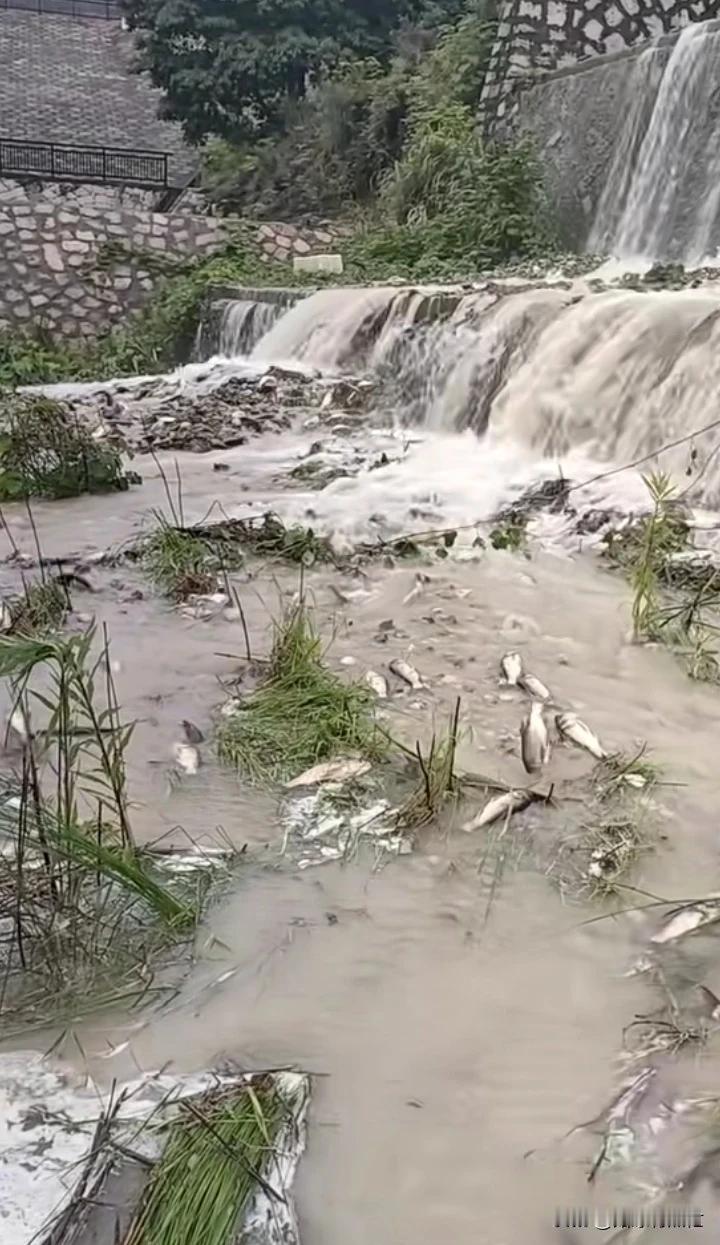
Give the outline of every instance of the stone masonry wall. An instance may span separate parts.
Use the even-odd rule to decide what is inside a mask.
[[[42,184],[35,187],[0,181],[0,328],[31,331],[43,327],[53,335],[66,338],[92,337],[118,323],[147,300],[160,276],[172,265],[173,259],[212,252],[225,242],[225,230],[221,221],[182,213],[163,215],[125,202],[120,195],[112,207],[103,198],[111,192],[101,187],[72,187],[66,199],[44,197]]]
[[[315,227],[304,227],[278,222],[265,223],[258,227],[257,240],[264,262],[291,262],[294,256],[304,256],[337,250],[342,241],[353,235],[353,227],[326,221]]]
[[[154,192],[136,188],[0,179],[0,329],[31,331],[43,328],[56,338],[93,337],[119,323],[147,301],[162,274],[172,270],[173,262],[190,256],[209,255],[226,243],[233,220],[196,215],[179,205],[170,215],[152,211]],[[349,226],[328,221],[313,227],[274,222],[256,225],[255,239],[259,257],[269,265],[291,262],[295,255],[319,254],[338,249],[353,232]]]
[[[720,10],[720,0],[501,0],[497,32],[481,101],[481,118],[486,129],[491,131],[498,125],[502,126],[516,110],[518,88],[527,85],[544,73],[574,65],[586,59],[624,51],[652,38],[678,30],[691,22],[715,18]]]

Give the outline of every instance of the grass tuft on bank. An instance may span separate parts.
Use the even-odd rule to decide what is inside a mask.
[[[266,676],[260,687],[236,713],[220,722],[217,729],[217,745],[220,758],[238,768],[254,782],[267,783],[288,779],[317,763],[352,752],[377,761],[387,753],[386,744],[375,723],[372,691],[365,685],[355,682],[345,683],[324,664],[321,642],[304,604],[300,603],[289,609],[274,629],[274,640]]]

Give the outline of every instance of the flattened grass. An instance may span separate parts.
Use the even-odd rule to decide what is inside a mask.
[[[163,1155],[153,1172],[144,1202],[127,1238],[127,1245],[234,1245],[244,1209],[260,1183],[274,1153],[273,1149],[288,1108],[269,1077],[267,1083],[221,1090],[198,1106],[191,1102],[182,1104],[169,1132]]]
[[[357,753],[369,759],[383,759],[388,744],[375,725],[373,693],[365,684],[344,682],[323,663],[320,640],[302,603],[289,610],[275,629],[267,676],[258,690],[237,713],[221,722],[217,730],[217,746],[220,759],[236,766],[253,782],[270,783],[295,776],[310,766],[341,754]]]

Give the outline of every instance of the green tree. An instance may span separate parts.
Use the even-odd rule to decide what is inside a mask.
[[[165,95],[164,114],[181,122],[190,141],[199,141],[212,134],[237,142],[281,131],[287,100],[302,99],[310,85],[325,76],[344,55],[373,56],[385,61],[393,53],[392,33],[403,23],[422,21],[431,11],[434,18],[445,9],[450,16],[457,7],[457,0],[439,0],[428,10],[426,0],[124,0],[130,27],[138,32],[143,65]]]

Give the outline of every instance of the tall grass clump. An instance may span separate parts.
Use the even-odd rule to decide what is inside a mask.
[[[431,823],[440,813],[448,798],[459,793],[459,784],[455,769],[455,761],[458,739],[460,703],[458,699],[447,729],[439,738],[433,734],[427,753],[423,753],[420,744],[416,745],[415,753],[420,773],[419,782],[398,810],[396,820],[397,829],[410,830]]]
[[[720,633],[720,573],[713,561],[705,562],[701,556],[678,560],[676,554],[692,552],[689,526],[669,476],[658,472],[644,478],[652,504],[651,512],[641,520],[606,537],[607,557],[627,574],[633,589],[632,612],[633,636],[636,641],[651,640],[662,642],[685,659],[688,673],[695,680],[720,682],[720,661],[716,647]]]
[[[26,497],[58,499],[80,495],[127,489],[129,482],[123,471],[121,458],[117,449],[94,440],[85,425],[60,404],[42,396],[0,393],[0,500],[13,500]]]
[[[146,1193],[126,1241],[126,1245],[232,1245],[238,1238],[242,1216],[259,1185],[273,1190],[264,1177],[271,1167],[275,1152],[274,1148],[289,1108],[271,1077],[257,1078],[249,1085],[218,1090],[201,1100],[201,1106],[192,1101],[183,1102],[168,1129],[165,1148],[151,1175]]]
[[[22,754],[18,772],[0,783],[0,1012],[10,1022],[47,1023],[104,1002],[142,994],[153,982],[148,959],[193,930],[198,914],[197,896],[168,889],[155,873],[148,857],[136,847],[130,825],[125,756],[134,726],[123,722],[110,669],[107,636],[97,658],[93,654],[97,633],[92,628],[82,635],[64,637],[19,635],[0,637],[0,676],[9,679],[13,706],[9,729]]]
[[[385,754],[386,747],[375,725],[372,692],[363,684],[343,681],[324,664],[320,639],[302,602],[290,609],[274,629],[274,641],[264,682],[236,714],[221,721],[217,731],[217,745],[221,759],[237,766],[253,781],[269,782],[288,778],[317,763],[350,751],[377,760]]]
[[[68,589],[56,579],[46,579],[26,584],[23,593],[9,599],[7,603],[9,618],[6,630],[15,634],[40,635],[57,630],[62,624],[71,606]]]
[[[217,573],[219,566],[212,554],[212,548],[204,541],[176,527],[158,514],[156,527],[143,543],[141,559],[142,567],[162,594],[174,600],[181,600],[192,594],[212,593],[217,584]]]

